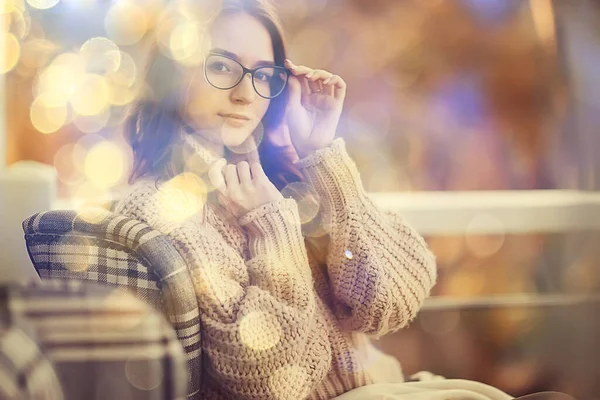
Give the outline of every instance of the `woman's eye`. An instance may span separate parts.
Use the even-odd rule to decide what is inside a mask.
[[[218,72],[231,72],[231,70],[226,64],[219,62],[213,62],[215,63],[211,63],[210,68],[212,70]]]
[[[261,81],[268,82],[271,80],[272,76],[266,73],[262,72],[257,72],[255,75],[255,79],[257,79]]]

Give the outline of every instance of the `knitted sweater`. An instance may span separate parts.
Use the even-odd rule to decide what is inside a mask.
[[[132,186],[115,211],[145,222],[168,236],[186,261],[192,277],[201,314],[203,358],[203,394],[206,399],[329,399],[355,388],[372,383],[403,382],[399,362],[380,352],[371,344],[369,336],[379,337],[404,327],[414,318],[436,280],[435,258],[422,238],[397,214],[379,209],[365,192],[356,166],[346,151],[344,140],[337,137],[332,145],[297,161],[309,188],[319,195],[318,223],[323,229],[316,235],[310,222],[303,225],[297,201],[289,197],[258,207],[237,219],[210,200],[196,209],[188,205],[204,202],[177,186],[166,183],[156,187],[154,180],[142,180]]]

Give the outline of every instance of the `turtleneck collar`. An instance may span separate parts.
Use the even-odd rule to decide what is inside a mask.
[[[224,147],[222,154],[217,153],[206,139],[194,131],[189,126],[185,126],[180,135],[183,142],[193,150],[195,154],[199,155],[204,162],[209,165],[224,157],[227,159],[228,164],[236,164],[242,161],[246,161],[251,164],[260,161],[257,144],[254,135],[250,136],[243,144],[235,148]]]

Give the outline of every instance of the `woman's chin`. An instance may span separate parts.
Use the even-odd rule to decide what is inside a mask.
[[[222,128],[221,136],[223,141],[223,144],[228,147],[237,147],[243,144],[248,138],[253,133],[246,128],[242,128],[232,127],[224,125]]]

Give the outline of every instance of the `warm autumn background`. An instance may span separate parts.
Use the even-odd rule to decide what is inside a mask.
[[[339,135],[345,137],[367,189],[374,192],[574,189],[589,191],[600,190],[600,136],[598,132],[600,33],[600,3],[587,0],[284,0],[278,1],[292,59],[298,63],[334,71],[348,81],[348,96]],[[1,66],[6,93],[6,165],[22,160],[34,160],[57,167],[59,196],[84,203],[125,184],[132,159],[119,129],[131,103],[144,91],[143,73],[147,44],[156,39],[165,53],[188,67],[197,62],[199,26],[183,1],[140,0],[4,0],[1,10],[6,58]],[[490,383],[517,395],[543,389],[561,390],[584,399],[598,398],[600,365],[598,307],[572,304],[542,306],[520,306],[492,309],[485,306],[423,313],[411,327],[378,343],[399,358],[408,374],[425,368],[446,376],[475,379]],[[597,295],[600,287],[598,232],[584,230],[568,233],[431,236],[427,239],[438,256],[440,273],[435,295],[476,298],[483,296],[515,293]]]

